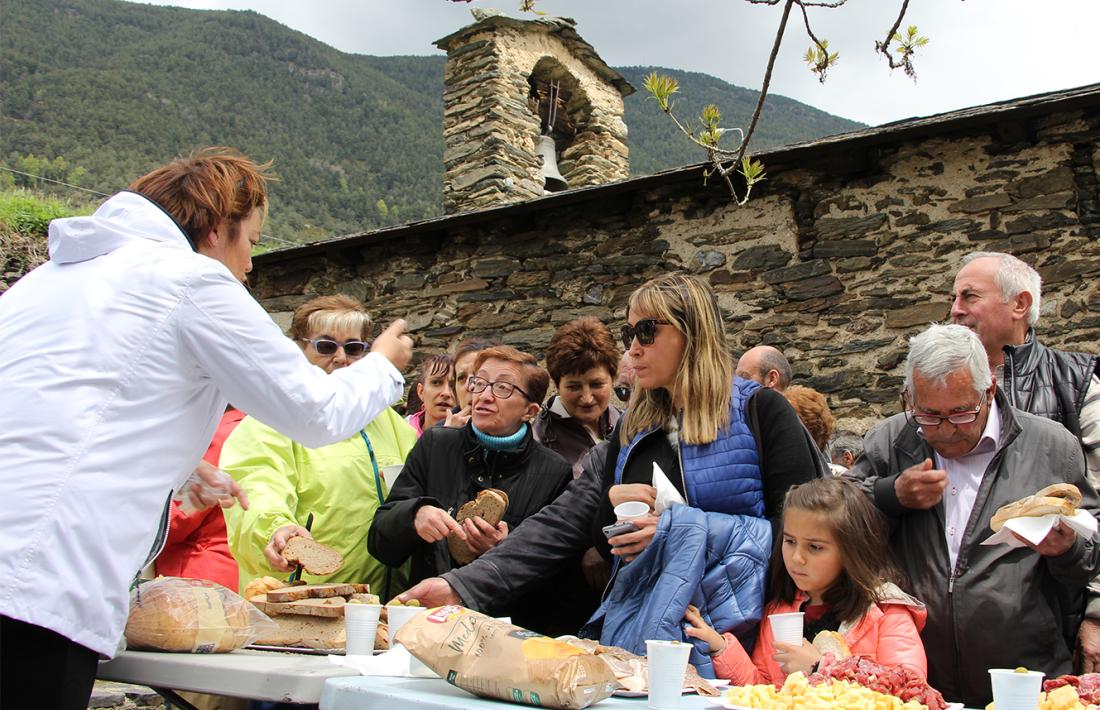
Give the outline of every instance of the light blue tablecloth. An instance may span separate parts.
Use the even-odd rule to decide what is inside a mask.
[[[321,710],[425,710],[463,708],[473,710],[501,710],[505,708],[531,707],[502,701],[480,698],[438,679],[375,677],[330,678],[325,684],[320,703]],[[640,698],[609,698],[592,707],[645,710],[647,704],[644,696]],[[706,699],[693,694],[682,696],[681,710],[699,710],[703,708],[716,708]]]

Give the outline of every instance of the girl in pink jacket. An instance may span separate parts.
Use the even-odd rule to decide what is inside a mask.
[[[783,531],[777,547],[782,553],[782,565],[773,551],[766,615],[803,611],[805,633],[800,646],[775,642],[769,620],[763,619],[751,658],[732,633],[720,634],[704,622],[697,608],[688,607],[686,634],[709,644],[716,675],[735,684],[782,683],[788,674],[799,671],[809,674],[815,670],[823,654],[808,639],[824,631],[838,632],[852,654],[864,656],[884,666],[904,665],[927,678],[926,656],[919,634],[927,615],[923,604],[899,589],[903,576],[891,555],[885,522],[868,498],[853,484],[841,478],[827,478],[794,487],[787,493],[783,511]]]

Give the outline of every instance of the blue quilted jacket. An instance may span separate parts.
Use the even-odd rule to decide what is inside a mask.
[[[613,587],[580,635],[645,656],[647,639],[679,640],[692,642],[683,631],[683,617],[689,603],[698,607],[706,621],[719,632],[730,631],[751,651],[763,612],[766,578],[771,546],[771,524],[761,517],[706,512],[690,506],[673,505],[663,513],[652,541],[642,554],[619,569]],[[704,677],[714,677],[710,656],[700,650],[701,642],[695,642],[690,661]]]
[[[714,442],[700,445],[681,444],[680,452],[687,503],[707,511],[764,517],[764,495],[759,453],[753,433],[746,419],[747,401],[761,386],[756,382],[736,377],[732,383],[729,427],[719,432]],[[621,483],[623,470],[635,446],[644,438],[651,435],[664,436],[663,430],[655,429],[635,435],[628,444],[620,449],[615,468],[615,484]]]

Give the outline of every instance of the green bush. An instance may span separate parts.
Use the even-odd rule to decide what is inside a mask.
[[[46,236],[49,222],[55,218],[73,216],[86,211],[56,199],[40,197],[24,191],[18,190],[0,193],[0,228],[27,236]]]

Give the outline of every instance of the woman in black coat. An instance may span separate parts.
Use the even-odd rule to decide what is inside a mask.
[[[450,532],[464,538],[475,558],[495,546],[526,519],[554,500],[572,479],[571,467],[564,459],[532,439],[530,422],[537,416],[550,378],[534,357],[508,346],[498,346],[481,352],[466,386],[471,393],[471,420],[463,429],[434,428],[427,430],[411,452],[384,505],[377,510],[368,535],[368,551],[387,565],[398,566],[411,558],[410,582],[414,583],[460,566],[448,549],[447,537]],[[461,506],[491,487],[507,493],[509,501],[502,521],[494,527],[477,516],[459,524],[453,517]],[[516,623],[542,630],[554,627],[554,613],[536,613],[539,599],[554,586],[550,581],[514,603],[493,613],[511,615]]]

